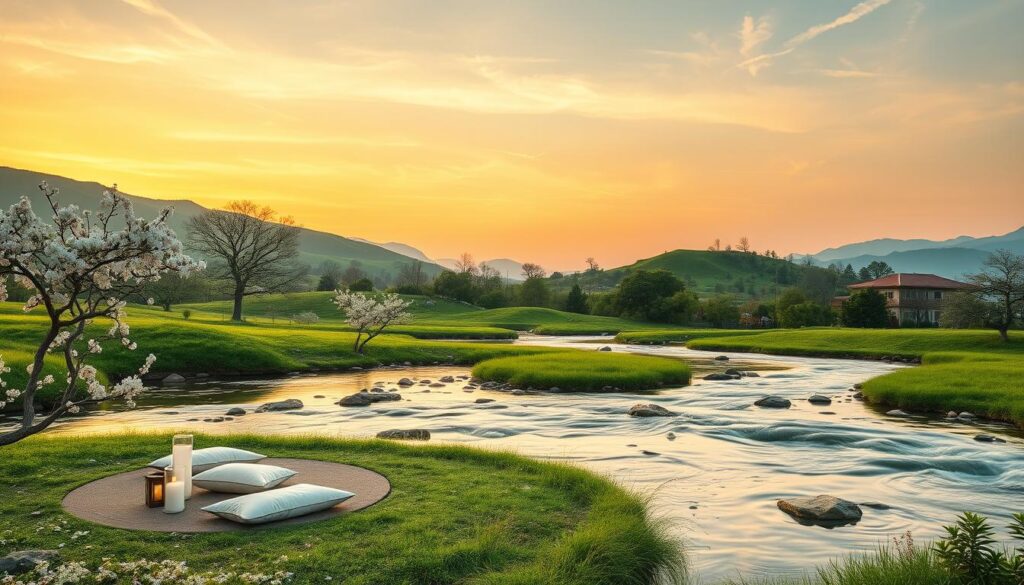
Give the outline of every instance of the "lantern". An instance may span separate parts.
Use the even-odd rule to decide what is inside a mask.
[[[150,508],[161,507],[164,503],[164,473],[156,472],[145,475],[146,491],[146,506]]]

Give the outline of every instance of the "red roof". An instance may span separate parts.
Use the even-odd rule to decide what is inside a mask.
[[[964,283],[931,274],[905,273],[897,273],[873,280],[850,285],[848,288],[853,289],[882,288],[897,288],[902,287],[944,289],[963,289],[970,288],[969,284]]]

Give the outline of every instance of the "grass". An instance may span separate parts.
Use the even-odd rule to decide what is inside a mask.
[[[243,532],[189,534],[134,532],[92,524],[65,513],[60,501],[72,488],[111,474],[137,469],[168,450],[171,435],[119,435],[75,439],[34,437],[3,449],[0,459],[0,515],[5,519],[0,554],[22,549],[60,549],[62,561],[81,561],[94,568],[106,556],[118,561],[182,559],[195,571],[294,572],[298,583],[334,581],[349,584],[425,584],[460,583],[485,585],[650,583],[662,572],[682,582],[682,550],[646,512],[644,499],[580,468],[458,446],[407,446],[391,442],[318,438],[282,438],[236,435],[215,438],[197,435],[198,447],[220,444],[254,450],[275,457],[309,458],[364,466],[386,475],[392,484],[391,496],[368,509],[326,521]],[[77,531],[88,531],[84,537],[70,538]]]
[[[633,391],[653,390],[668,385],[682,385],[689,382],[691,375],[690,368],[682,361],[659,357],[603,352],[562,351],[562,352],[491,359],[477,364],[473,369],[473,376],[483,379],[510,383],[518,387],[546,389],[556,387],[564,391],[600,391],[608,387]]]
[[[752,330],[735,330],[700,328],[693,328],[689,329],[675,329],[632,331],[624,331],[617,334],[614,340],[619,343],[636,344],[649,344],[653,345],[673,343],[682,343],[697,339],[708,337],[718,338],[739,335],[750,335]]]
[[[1024,429],[1024,337],[1018,332],[1011,332],[1010,342],[1003,342],[994,331],[982,330],[915,329],[876,330],[825,328],[808,328],[795,330],[779,330],[741,335],[695,339],[687,344],[689,348],[722,351],[747,351],[774,354],[874,358],[893,356],[922,359],[922,367],[904,369],[867,381],[862,389],[869,402],[918,412],[944,413],[951,410],[972,412],[983,417],[1011,422]]]
[[[843,559],[832,561],[811,574],[800,577],[772,577],[757,579],[730,581],[731,585],[952,585],[954,581],[947,572],[938,565],[934,556],[928,549],[922,548],[899,552],[887,547],[882,547],[875,554],[851,556]]]

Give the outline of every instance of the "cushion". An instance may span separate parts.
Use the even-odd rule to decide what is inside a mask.
[[[251,462],[265,459],[264,455],[240,449],[226,447],[213,447],[193,450],[192,457],[192,471],[193,475],[224,464],[239,462]],[[168,455],[150,463],[148,466],[162,470],[166,467],[172,465],[172,455]]]
[[[225,519],[244,524],[262,524],[300,516],[330,508],[352,497],[353,493],[342,490],[308,484],[298,484],[291,486],[232,498],[201,508],[206,511]]]
[[[205,471],[193,477],[193,485],[213,492],[247,494],[263,491],[276,487],[281,483],[294,476],[298,472],[282,467],[249,463],[228,463]]]

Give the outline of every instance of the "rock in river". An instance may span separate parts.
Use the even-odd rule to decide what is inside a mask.
[[[376,436],[378,438],[385,439],[408,440],[429,440],[431,435],[429,431],[424,429],[409,429],[407,430],[393,429],[379,432]]]
[[[1000,438],[993,435],[985,434],[978,434],[973,437],[975,441],[984,442],[995,443],[993,442],[1005,443],[1005,440]]]
[[[791,402],[787,399],[779,396],[769,395],[757,400],[754,404],[761,407],[768,408],[790,408]]]
[[[608,352],[612,351],[612,348],[609,346],[604,346],[598,349],[600,350],[597,351]]]
[[[488,398],[479,398],[474,401],[475,404],[484,404],[494,402],[494,399]]]
[[[703,377],[704,380],[713,381],[720,381],[737,379],[740,376],[734,376],[723,373],[713,373],[707,375]]]
[[[628,415],[636,417],[674,416],[674,413],[659,405],[655,404],[647,404],[639,403],[634,405],[628,410]]]
[[[910,415],[904,411],[897,409],[886,412],[886,415],[890,416],[899,417],[909,417]]]
[[[385,401],[394,401],[401,400],[401,395],[395,392],[373,393],[363,391],[343,398],[337,403],[341,406],[367,406],[373,403]]]
[[[398,382],[399,387],[400,386],[410,386],[414,385],[414,383],[411,379],[407,378],[401,378]]]
[[[855,503],[828,495],[820,495],[813,497],[804,497],[777,500],[778,507],[785,512],[797,518],[814,521],[835,522],[849,522],[859,520],[862,516],[861,508]]]
[[[247,412],[242,408],[238,407],[234,407],[229,409],[225,414],[229,416],[244,416]]]
[[[52,562],[56,560],[59,553],[55,550],[26,550],[14,552],[0,558],[0,574],[19,575],[33,570],[37,564],[44,562]]]
[[[304,406],[303,401],[296,399],[288,399],[288,400],[265,403],[254,411],[258,413],[267,412],[300,409]]]
[[[161,380],[163,384],[181,384],[186,381],[185,377],[181,375],[176,373],[172,373]]]
[[[716,357],[715,356],[714,360],[719,361],[729,361],[729,357],[724,355],[720,355]]]
[[[832,400],[828,397],[823,395],[818,394],[814,394],[807,399],[811,404],[826,405],[831,404]]]

